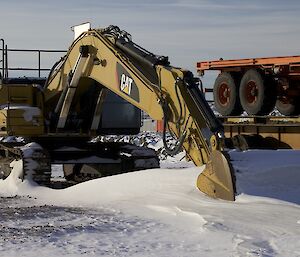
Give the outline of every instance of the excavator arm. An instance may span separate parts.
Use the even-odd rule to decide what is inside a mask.
[[[101,106],[107,88],[135,106],[146,112],[154,119],[159,120],[164,119],[163,139],[166,150],[171,155],[176,154],[181,148],[185,149],[187,158],[193,161],[196,166],[206,164],[206,168],[198,177],[197,185],[199,189],[210,196],[227,200],[235,200],[235,183],[232,169],[224,151],[225,145],[225,139],[223,135],[223,127],[214,114],[205,100],[203,95],[199,88],[199,84],[191,72],[171,66],[167,57],[154,55],[133,42],[129,34],[115,26],[110,26],[104,29],[92,29],[83,33],[73,42],[66,55],[52,69],[45,85],[44,92],[46,110],[52,101],[57,101],[54,112],[56,129],[62,129],[66,126],[66,122],[71,108],[79,94],[81,88],[87,87],[86,78],[96,81],[101,87],[93,116],[91,130],[96,130],[101,112]],[[169,146],[166,140],[167,130],[172,136],[177,138],[177,145]]]

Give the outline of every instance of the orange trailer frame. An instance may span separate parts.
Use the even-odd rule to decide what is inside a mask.
[[[295,115],[300,113],[300,55],[292,56],[267,57],[257,58],[235,59],[224,60],[222,59],[217,60],[197,62],[197,72],[201,77],[207,70],[220,71],[220,75],[216,78],[213,91],[217,110],[223,115],[236,115],[240,110],[238,102],[240,101],[243,108],[249,115],[267,115],[271,110],[276,101],[276,108],[284,115]]]
[[[222,122],[224,126],[224,130],[226,137],[232,137],[243,134],[244,135],[258,135],[269,142],[271,146],[276,149],[281,148],[287,148],[300,149],[300,118],[298,114],[297,116],[242,116],[238,117],[220,116],[219,118]],[[244,73],[251,69],[261,70],[263,72],[280,80],[281,85],[285,86],[285,83],[290,83],[287,81],[296,81],[298,86],[294,85],[293,90],[290,90],[287,95],[299,95],[300,67],[300,56],[282,56],[280,57],[272,57],[254,58],[240,59],[222,60],[224,59],[217,60],[197,62],[197,71],[200,76],[204,75],[205,71],[211,70],[234,74],[240,74],[239,82]],[[213,92],[213,88],[205,88],[203,92]],[[277,93],[282,93],[282,90]]]
[[[300,76],[300,56],[283,56],[279,57],[273,57],[255,58],[239,59],[223,60],[222,58],[219,60],[207,61],[197,62],[197,71],[201,76],[204,75],[204,71],[207,70],[234,71],[240,71],[246,69],[258,67],[262,68],[266,70],[271,69],[275,70],[275,73],[289,73],[286,75],[293,75]]]

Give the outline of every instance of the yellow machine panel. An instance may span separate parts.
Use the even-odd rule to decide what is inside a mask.
[[[4,109],[0,110],[0,135],[29,136],[35,136],[40,135],[44,133],[44,124],[43,117],[42,113],[40,109],[36,107],[24,106],[11,106]]]

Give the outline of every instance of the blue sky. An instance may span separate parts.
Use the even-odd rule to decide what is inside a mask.
[[[113,24],[117,25],[131,33],[135,42],[141,45],[145,48],[158,54],[168,55],[173,65],[183,67],[195,72],[196,61],[224,58],[235,58],[286,55],[300,55],[300,30],[299,26],[300,14],[300,1],[256,0],[249,1],[233,0],[224,1],[216,0],[159,0],[144,1],[140,0],[112,0],[108,1],[96,0],[83,1],[35,0],[20,1],[11,0],[1,2],[0,29],[0,37],[4,38],[10,48],[35,48],[66,49],[70,44],[74,35],[69,27],[83,22],[90,21],[93,27],[103,27]]]

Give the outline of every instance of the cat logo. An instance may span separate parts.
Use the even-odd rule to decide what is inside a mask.
[[[130,77],[124,74],[122,74],[121,77],[120,83],[120,87],[121,91],[127,94],[128,95],[130,95],[131,94],[133,79]]]
[[[117,63],[116,68],[116,78],[118,83],[118,87],[120,91],[128,96],[133,100],[136,102],[140,102],[139,90],[131,74],[119,63]]]

